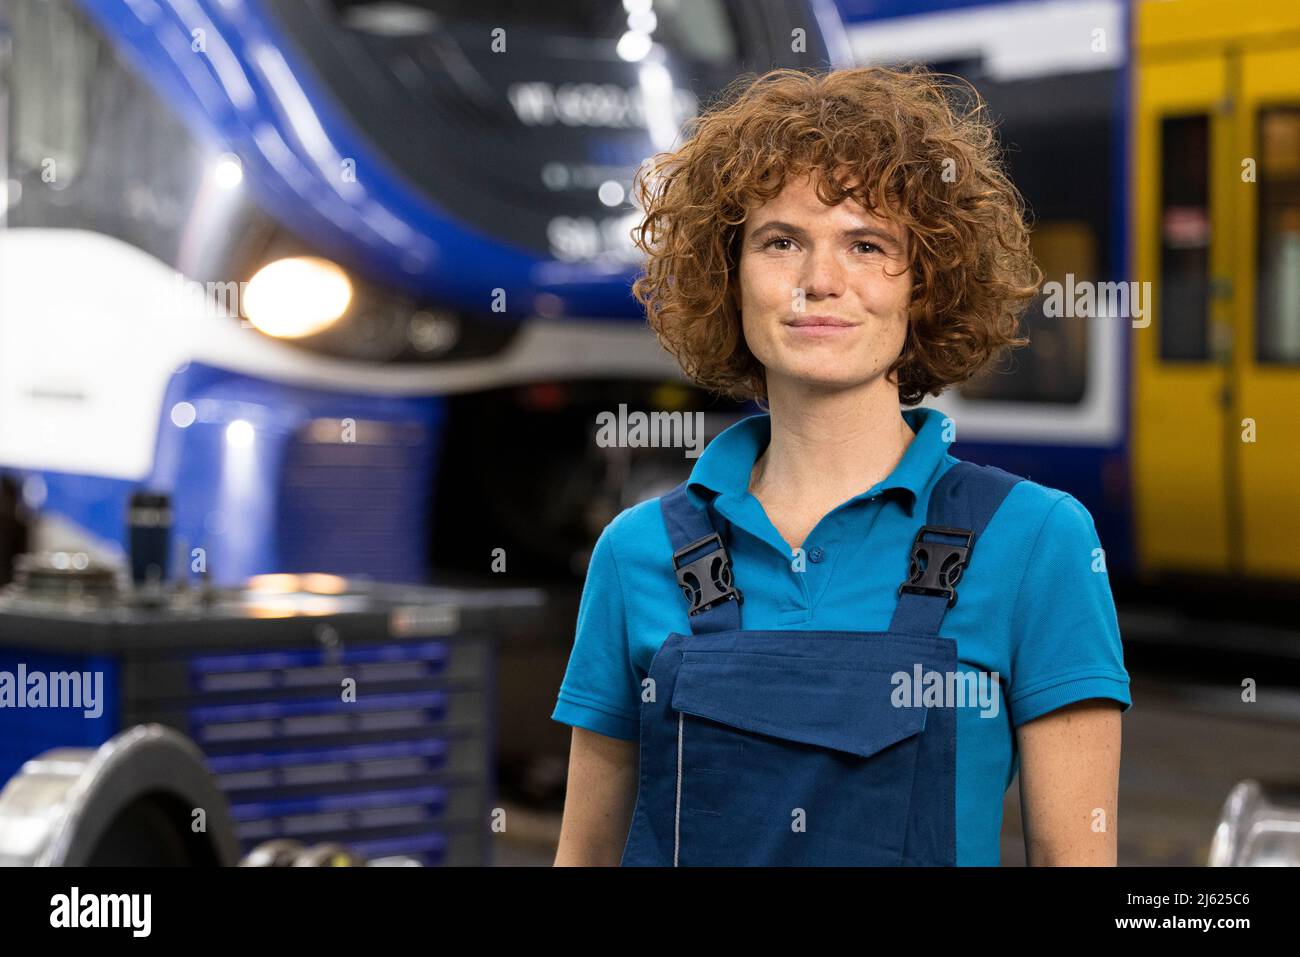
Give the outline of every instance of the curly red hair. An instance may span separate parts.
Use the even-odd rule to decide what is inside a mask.
[[[741,235],[748,210],[777,195],[794,175],[815,171],[818,197],[832,205],[852,196],[867,209],[901,224],[908,234],[913,283],[906,343],[888,372],[897,376],[901,402],[910,406],[972,376],[1003,350],[1029,343],[1017,335],[1020,319],[1043,278],[1030,253],[1024,201],[1003,170],[1001,154],[981,96],[966,81],[914,65],[900,69],[866,67],[818,73],[784,69],[739,78],[723,94],[718,103],[688,124],[685,141],[677,151],[655,155],[636,175],[633,190],[645,215],[632,238],[648,259],[632,290],[660,341],[692,379],[708,389],[736,399],[766,398],[765,371],[746,345],[734,296]]]

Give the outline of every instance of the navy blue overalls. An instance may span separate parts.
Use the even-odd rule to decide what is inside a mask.
[[[894,706],[892,674],[934,670],[945,675],[958,671],[957,645],[938,632],[977,539],[1019,477],[993,467],[957,462],[939,479],[931,495],[926,522],[916,534],[888,632],[743,630],[739,619],[743,596],[734,584],[725,538],[714,525],[712,504],[701,510],[687,498],[685,482],[662,498],[661,508],[674,552],[673,566],[688,603],[692,635],[670,634],[651,662],[640,715],[638,794],[622,865],[954,865],[956,861],[955,795],[956,709]]]

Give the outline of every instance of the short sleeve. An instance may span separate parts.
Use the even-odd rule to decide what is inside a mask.
[[[612,522],[602,533],[594,547],[581,596],[574,643],[552,716],[554,720],[616,738],[635,739],[639,736],[639,692],[630,663],[623,589],[613,545]]]
[[[1129,677],[1124,665],[1117,617],[1102,550],[1091,514],[1074,498],[1066,494],[1050,507],[1035,542],[1016,596],[1012,622],[1013,650],[1008,702],[1014,727],[1075,702],[1092,698],[1108,698],[1121,703],[1123,712],[1130,709]]]

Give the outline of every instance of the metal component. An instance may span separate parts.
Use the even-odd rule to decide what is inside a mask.
[[[1300,789],[1293,787],[1266,786],[1255,780],[1247,779],[1234,787],[1225,802],[1212,842],[1207,863],[1211,866],[1300,866]]]
[[[149,585],[156,591],[169,574],[169,551],[172,520],[170,498],[166,493],[141,490],[131,494],[127,516],[131,578],[137,587]]]
[[[304,867],[327,866],[406,867],[423,867],[422,863],[415,858],[404,855],[394,855],[368,860],[364,856],[345,845],[338,843],[325,843],[308,847],[299,841],[291,839],[274,839],[261,844],[250,851],[238,865],[242,867]]]
[[[203,761],[203,756],[188,738],[159,724],[130,727],[97,748],[56,748],[25,763],[0,792],[0,866],[87,866],[232,865],[238,859],[238,848],[226,800]]]
[[[302,842],[290,839],[275,839],[260,844],[247,854],[239,863],[239,867],[285,867],[292,866],[297,856],[307,848]]]
[[[117,571],[114,567],[97,561],[85,552],[54,551],[16,556],[14,582],[10,589],[11,594],[20,598],[57,601],[72,599],[112,600],[118,596]]]
[[[293,867],[357,867],[366,866],[367,860],[363,855],[340,843],[322,843],[309,848],[298,855],[293,862]]]

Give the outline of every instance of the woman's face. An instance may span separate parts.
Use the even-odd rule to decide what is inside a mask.
[[[751,351],[766,369],[769,395],[784,385],[798,384],[826,391],[862,387],[880,379],[904,346],[912,281],[907,265],[907,236],[901,226],[874,215],[851,198],[835,206],[824,205],[816,194],[810,173],[788,182],[780,194],[750,212],[744,223],[738,276],[738,293],[744,336]]]

